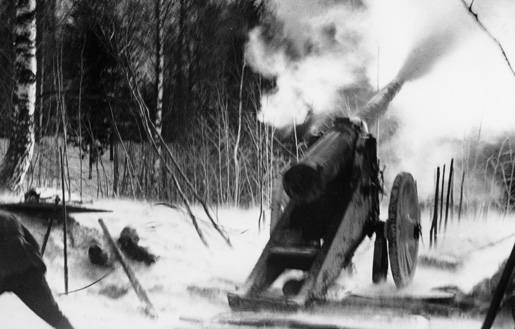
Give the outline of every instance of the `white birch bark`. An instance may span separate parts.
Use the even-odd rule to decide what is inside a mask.
[[[154,162],[153,183],[153,190],[158,191],[161,166],[160,154],[161,156],[161,145],[162,123],[163,92],[163,82],[164,78],[163,74],[164,62],[163,41],[164,39],[162,21],[162,0],[155,0],[155,14],[157,35],[156,36],[156,102],[155,125],[155,137],[154,137],[158,147],[158,153]]]
[[[13,114],[14,124],[7,153],[0,167],[0,188],[5,190],[14,191],[18,190],[24,179],[32,158],[34,146],[34,116],[36,93],[36,71],[37,67],[36,56],[36,0],[16,0],[16,21],[14,30],[16,55],[15,60],[15,89],[13,103]]]

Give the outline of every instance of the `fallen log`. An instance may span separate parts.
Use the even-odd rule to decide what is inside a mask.
[[[103,220],[99,219],[98,221],[108,242],[110,245],[116,257],[120,262],[132,285],[138,297],[141,301],[145,303],[145,313],[152,317],[157,317],[157,314],[146,292],[139,282],[134,273],[127,263],[122,254],[108,230]]]
[[[205,327],[223,327],[230,326],[258,328],[281,328],[304,329],[368,329],[372,328],[377,329],[409,328],[414,329],[418,328],[425,329],[429,328],[429,320],[423,316],[417,315],[408,315],[396,316],[377,313],[373,314],[345,313],[342,315],[322,312],[318,313],[314,312],[304,314],[300,313],[258,312],[233,312],[217,315],[207,323],[202,321]],[[192,322],[197,319],[183,319]]]

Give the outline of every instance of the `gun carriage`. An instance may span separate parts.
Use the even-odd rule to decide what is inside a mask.
[[[372,278],[375,283],[386,280],[389,259],[393,279],[397,287],[402,288],[411,282],[417,265],[418,245],[421,230],[420,215],[416,183],[411,174],[404,172],[397,175],[390,192],[388,219],[384,221],[379,220],[379,197],[382,192],[379,176],[376,139],[368,132],[366,123],[373,124],[386,108],[403,84],[395,80],[376,94],[358,114],[360,120],[341,118],[335,120],[334,126],[312,145],[301,160],[293,164],[285,171],[272,214],[270,238],[256,264],[243,286],[237,292],[227,295],[231,308],[239,310],[274,309],[296,309],[308,306],[315,300],[323,299],[329,287],[340,274],[342,269],[350,264],[354,253],[365,237],[375,235],[374,260]],[[289,270],[301,270],[304,274],[302,279],[287,281],[281,290],[270,288],[280,275]]]

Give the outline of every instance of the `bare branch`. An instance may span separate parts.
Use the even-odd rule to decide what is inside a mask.
[[[473,16],[475,20],[478,24],[481,29],[497,44],[509,68],[514,76],[515,76],[515,72],[510,62],[504,49],[499,41],[483,24],[479,18],[478,14],[477,13],[473,11],[472,7],[474,2],[474,0],[468,6],[465,1],[466,0],[461,0],[461,4],[466,8],[468,13],[472,16]]]
[[[163,162],[163,164],[172,177],[174,184],[178,191],[181,197],[198,234],[204,244],[207,245],[207,242],[204,237],[190,208],[190,206],[186,196],[173,171],[168,164],[164,161],[163,154],[158,151],[157,141],[155,140],[154,136],[158,137],[159,141],[170,158],[178,172],[192,192],[194,197],[202,206],[205,212],[215,229],[221,236],[229,246],[232,246],[228,235],[216,222],[213,218],[205,201],[199,196],[194,187],[180,167],[173,154],[166,144],[161,135],[155,135],[156,129],[150,118],[149,110],[144,102],[139,90],[135,76],[129,61],[126,57],[122,65],[122,70],[124,71],[126,80],[133,97],[137,103],[139,109],[138,113],[144,126],[147,137],[157,156],[159,156]]]

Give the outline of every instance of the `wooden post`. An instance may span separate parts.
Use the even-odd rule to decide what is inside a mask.
[[[450,212],[451,210],[450,220],[453,221],[455,217],[455,208],[454,189],[454,183],[455,179],[454,177],[455,173],[453,168],[453,173],[451,181],[451,188],[450,207]]]
[[[59,149],[60,155],[61,173],[62,193],[63,213],[62,211],[63,219],[63,233],[64,255],[64,270],[65,290],[65,294],[68,294],[68,271],[67,248],[67,217],[65,197],[65,191],[64,168],[64,162],[62,148]]]
[[[453,174],[453,167],[454,159],[451,160],[448,181],[448,187],[446,199],[446,205],[445,222],[444,231],[446,231],[448,220],[449,211],[449,207],[451,191]]]
[[[431,227],[430,232],[430,247],[434,246],[433,245],[433,241],[434,239],[434,244],[436,248],[437,240],[438,216],[438,209],[439,194],[438,196],[439,189],[440,167],[437,167],[436,182],[435,194],[434,209],[433,218]]]
[[[108,242],[110,245],[116,257],[120,262],[132,285],[139,299],[146,304],[145,311],[146,314],[152,317],[156,317],[157,315],[152,304],[147,296],[146,292],[140,284],[134,273],[125,260],[123,255],[110,234],[103,220],[99,219],[98,221]]]
[[[458,221],[462,220],[461,219],[462,209],[463,193],[464,181],[465,175],[465,171],[463,171],[462,176],[460,191],[460,196],[458,212]]]
[[[515,267],[515,244],[507,261],[499,282],[491,302],[487,315],[483,324],[482,329],[490,329],[495,319],[498,310],[505,292],[507,286],[509,282]]]
[[[446,169],[446,165],[444,164],[443,168],[441,184],[440,206],[439,221],[439,225],[441,228],[442,224],[443,216],[444,196],[445,176]]]
[[[41,249],[41,254],[43,257],[46,248],[47,242],[48,241],[52,226],[53,225],[54,217],[52,216],[48,224],[47,230],[44,237],[43,243]]]
[[[55,217],[59,201],[58,197],[55,198],[55,203],[54,210],[51,215],[50,220],[48,224],[47,230],[44,237],[43,243],[41,249],[41,255],[45,255],[44,254],[46,247],[51,231]]]

